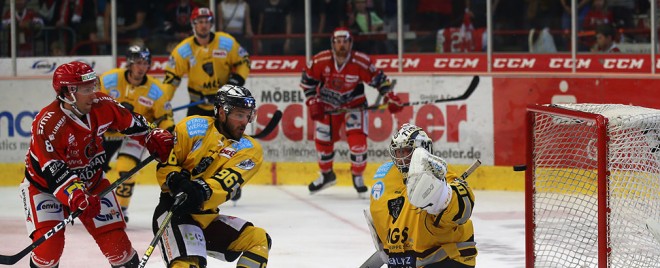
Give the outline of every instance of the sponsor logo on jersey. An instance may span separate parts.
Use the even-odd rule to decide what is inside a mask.
[[[108,95],[115,99],[119,97],[120,95],[119,91],[118,90],[113,88],[114,89],[110,89],[108,93],[110,94]]]
[[[58,213],[62,212],[62,205],[58,202],[54,201],[56,200],[47,199],[40,202],[36,205],[36,210],[38,211],[42,211],[48,213]]]
[[[348,73],[345,77],[345,81],[348,83],[354,83],[358,82],[359,78],[359,76],[353,75],[348,75]]]
[[[380,199],[384,192],[385,186],[383,182],[379,180],[372,186],[371,194],[373,199],[378,200]]]
[[[114,205],[114,203],[104,196],[100,201],[101,205],[101,211],[98,215],[94,217],[95,222],[101,222],[101,224],[97,224],[97,227],[100,226],[106,225],[112,222],[116,222],[121,220],[121,215],[120,211],[117,206]]]
[[[399,216],[401,212],[405,200],[403,196],[400,196],[394,199],[388,200],[388,209],[389,215],[393,217],[392,223],[395,223]]]
[[[61,117],[60,119],[54,128],[51,134],[52,135],[54,136],[64,124],[65,120],[66,122],[66,117]],[[51,139],[52,140],[55,138]]]
[[[378,168],[376,172],[375,171],[374,179],[381,179],[385,177],[385,176],[390,170],[394,164],[393,162],[386,162]]]
[[[250,170],[255,167],[256,163],[250,159],[248,159],[241,162],[236,166],[244,170]]]
[[[186,122],[186,126],[187,132],[189,137],[204,136],[208,128],[208,123],[205,119],[199,118],[195,118]]]
[[[236,151],[235,149],[230,147],[225,147],[227,148],[223,148],[219,153],[219,155],[224,157],[229,158],[233,157],[236,153]]]
[[[154,101],[146,97],[142,96],[141,95],[138,99],[138,103],[139,103],[147,107],[151,108],[153,106],[154,102]]]
[[[217,58],[226,58],[228,53],[227,52],[226,50],[216,49],[215,48],[212,52],[212,57]]]
[[[100,125],[97,130],[97,136],[101,136],[108,130],[111,123],[105,123],[107,124]]]
[[[251,141],[245,138],[241,138],[238,142],[233,143],[232,146],[237,151],[239,151],[243,149],[253,148],[254,146]]]
[[[43,135],[44,133],[44,129],[45,125],[50,118],[51,118],[54,113],[55,112],[47,112],[42,118],[39,122],[38,133],[39,135]]]
[[[242,46],[240,47],[239,48],[238,53],[239,57],[243,58],[244,57],[248,56],[249,54],[246,49],[245,50]]]

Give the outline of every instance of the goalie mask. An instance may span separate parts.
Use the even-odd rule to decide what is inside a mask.
[[[239,108],[248,109],[250,112],[248,116],[248,122],[252,122],[255,116],[256,102],[250,91],[246,88],[242,86],[226,84],[219,89],[216,96],[214,109],[216,118],[221,108],[224,111],[225,115],[229,116],[234,108]]]
[[[432,141],[428,135],[419,127],[415,125],[406,123],[393,135],[389,148],[389,152],[392,160],[401,173],[407,173],[409,168],[410,162],[414,149],[420,147],[426,149],[429,153],[433,154]]]

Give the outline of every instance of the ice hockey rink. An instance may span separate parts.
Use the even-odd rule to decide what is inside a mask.
[[[322,268],[359,267],[375,250],[362,212],[369,204],[368,199],[358,199],[353,187],[335,186],[314,195],[309,194],[306,186],[282,186],[248,185],[244,188],[243,196],[235,205],[231,202],[221,205],[221,213],[244,218],[267,230],[273,240],[268,266],[273,268],[312,267]],[[490,191],[475,191],[476,203],[472,218],[475,226],[475,237],[478,249],[477,267],[500,268],[524,267],[524,194],[520,192]],[[0,255],[14,255],[29,245],[23,218],[23,211],[17,187],[0,187],[0,207],[3,211],[0,217],[1,234]],[[151,230],[151,216],[158,199],[159,188],[152,185],[137,185],[131,204],[127,231],[135,249],[141,257],[153,237]],[[66,228],[66,244],[60,267],[110,267],[92,239],[78,222]],[[152,255],[146,267],[165,267],[161,258],[160,251],[156,250]],[[235,263],[222,262],[209,258],[209,267],[235,267]],[[21,267],[29,267],[28,256],[15,265]]]

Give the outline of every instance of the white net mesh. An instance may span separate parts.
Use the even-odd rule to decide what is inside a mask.
[[[608,257],[609,267],[660,267],[660,245],[645,227],[644,223],[646,219],[660,220],[660,141],[660,110],[616,104],[563,104],[556,107],[602,115],[609,120],[606,128],[609,148],[599,148],[596,121],[587,118],[581,119],[544,113],[535,113],[533,129],[533,208],[535,229],[533,230],[535,267],[598,267],[598,239],[607,239],[611,251]],[[598,211],[605,208],[598,205],[598,151],[609,149],[607,156],[608,183],[607,202],[610,210],[608,222],[598,223]],[[605,223],[608,227],[605,237],[599,237],[598,226]]]

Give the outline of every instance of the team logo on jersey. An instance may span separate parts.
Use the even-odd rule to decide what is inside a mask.
[[[249,54],[246,49],[245,50],[242,46],[240,47],[239,48],[238,53],[239,57],[243,58],[244,57],[248,56]]]
[[[377,181],[372,187],[372,188],[371,192],[373,199],[378,200],[383,194],[385,186],[383,182],[381,181]]]
[[[214,76],[214,72],[213,63],[211,62],[206,62],[208,63],[204,63],[202,66],[203,71],[210,77],[212,77]]]
[[[394,199],[388,200],[388,207],[389,215],[393,217],[393,219],[392,223],[395,223],[399,216],[401,212],[404,202],[405,201],[403,195],[399,197]]]
[[[192,173],[193,176],[195,176],[204,172],[212,163],[214,159],[211,157],[203,157],[199,162],[195,168],[193,168]]]
[[[227,51],[225,50],[220,50],[216,49],[212,51],[212,56],[215,58],[226,58],[227,56]]]
[[[250,159],[248,159],[241,162],[236,166],[244,170],[250,170],[256,166],[256,163]]]
[[[96,142],[92,141],[90,141],[90,142],[85,148],[85,156],[89,159],[90,159],[95,156],[98,151],[98,148]]]

